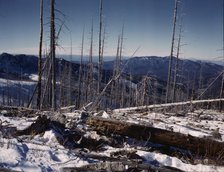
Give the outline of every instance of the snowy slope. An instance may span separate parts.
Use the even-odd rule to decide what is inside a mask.
[[[97,152],[79,149],[70,150],[59,144],[56,137],[59,137],[59,133],[53,129],[50,129],[42,134],[34,136],[22,136],[18,138],[3,138],[5,133],[1,132],[0,143],[0,167],[8,168],[14,170],[27,172],[32,171],[44,172],[49,171],[59,171],[63,167],[78,167],[89,164],[94,163],[99,161],[79,155],[81,151],[87,152],[99,155],[110,156],[114,152],[122,150],[137,150],[137,155],[138,155],[145,159],[145,163],[169,166],[177,168],[186,171],[203,171],[207,172],[214,171],[224,171],[224,167],[222,167],[211,165],[202,165],[203,159],[194,164],[191,164],[185,160],[156,151],[150,151],[144,148],[144,146],[138,145],[134,145],[126,141],[123,148],[117,148],[105,145],[104,148]],[[196,136],[201,137],[210,135],[212,131],[216,130],[218,127],[223,141],[224,131],[224,114],[215,111],[207,110],[201,110],[186,114],[185,116],[176,116],[173,114],[165,114],[148,112],[143,114],[125,114],[123,109],[122,113],[110,114],[105,112],[101,114],[102,118],[115,118],[133,123],[152,123],[155,127],[174,130],[183,133],[187,133]],[[0,118],[0,122],[2,126],[7,125],[14,126],[19,129],[23,129],[31,125],[36,119],[37,117],[27,118],[4,116],[8,111],[1,111]],[[89,128],[80,122],[80,112],[63,113],[68,119],[74,119],[78,123],[77,127],[81,129]],[[99,136],[96,132],[87,130],[86,129],[86,134],[93,138],[98,138]],[[93,115],[99,115],[97,113]]]

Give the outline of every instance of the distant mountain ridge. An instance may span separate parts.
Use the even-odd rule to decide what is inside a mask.
[[[130,73],[134,75],[149,75],[157,78],[161,80],[166,81],[167,79],[167,75],[169,62],[170,58],[168,57],[148,56],[144,57],[134,57],[130,59],[122,61],[122,68],[124,68],[124,72],[126,73]],[[201,61],[199,60],[195,61],[186,59],[182,60],[179,60],[179,66],[183,68],[182,74],[186,76],[186,73],[189,73],[190,76],[201,73],[202,76],[212,77],[216,76],[222,71],[224,67],[220,65],[214,63]],[[114,61],[109,61],[111,62],[105,62],[104,64],[104,68],[112,70],[114,65]],[[174,56],[173,65],[175,65],[176,61],[176,59]]]
[[[13,79],[15,76],[15,78],[20,75],[22,74],[23,76],[32,74],[37,73],[38,58],[36,56],[30,55],[23,55],[25,54],[17,55],[13,55],[6,53],[4,53],[0,55],[0,77],[3,78],[9,78]]]
[[[128,59],[122,60],[122,64],[123,72],[128,74],[141,76],[146,75],[153,77],[165,83],[167,79],[167,74],[169,61],[169,57],[146,56],[144,57],[135,57]],[[218,75],[224,68],[223,66],[209,62],[202,61],[198,60],[196,61],[184,59],[179,61],[179,66],[184,70],[179,70],[178,74],[182,79],[184,84],[187,84],[187,82],[197,82],[194,84],[198,87],[200,84],[198,83],[200,79],[203,85],[205,85],[213,79],[218,76]],[[0,77],[5,78],[8,76],[10,78],[17,77],[21,75],[21,73],[23,77],[33,74],[37,74],[38,57],[31,55],[13,55],[5,53],[0,55]],[[111,71],[113,70],[114,65],[114,61],[105,61],[104,64],[104,70],[109,72],[105,72],[106,75],[111,75]],[[77,75],[79,67],[79,62],[72,62],[73,73]],[[71,63],[69,61],[61,59],[57,59],[56,69],[59,70],[59,63],[67,64]],[[175,65],[176,58],[173,59],[173,65]],[[110,76],[106,76],[107,79]]]
[[[121,65],[122,70],[121,81],[127,83],[126,86],[127,91],[133,85],[141,85],[145,75],[152,80],[150,88],[155,90],[156,94],[158,94],[156,101],[164,100],[166,89],[166,85],[168,68],[170,57],[145,56],[147,57],[135,57],[122,60]],[[197,96],[206,89],[209,84],[224,70],[223,66],[209,62],[189,60],[179,60],[179,66],[177,84],[180,93],[183,93],[184,97],[193,95]],[[31,80],[30,76],[34,75],[37,76],[38,66],[38,57],[31,55],[13,55],[5,53],[0,55],[0,78],[13,80],[17,80],[18,84],[11,84],[12,86],[11,90],[21,90],[20,81],[33,81],[33,84],[26,83],[27,90],[24,96],[29,97],[33,91],[34,86],[36,81]],[[69,68],[71,64],[72,81],[74,84],[74,92],[76,92],[80,66],[79,62],[72,62],[62,59],[56,59],[56,67],[57,79],[63,79],[63,84],[67,85],[69,74]],[[115,61],[105,61],[102,79],[102,87],[111,79],[113,73],[113,69]],[[221,82],[221,76],[211,87],[205,98],[217,97],[219,94]],[[7,81],[0,86],[0,93],[5,94],[6,90],[9,90]],[[97,66],[95,63],[94,68],[94,79],[97,80]],[[12,98],[17,99],[18,95],[11,94]],[[177,59],[174,56],[173,63],[174,67]],[[86,71],[85,64],[83,66],[84,71]],[[23,83],[23,88],[26,88]]]

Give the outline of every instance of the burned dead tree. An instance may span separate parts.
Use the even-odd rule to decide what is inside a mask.
[[[170,59],[168,69],[168,77],[167,82],[166,93],[166,97],[165,102],[168,103],[170,101],[169,98],[171,94],[169,93],[171,93],[172,83],[171,85],[172,81],[171,83],[172,79],[172,74],[173,58],[174,47],[175,39],[176,24],[177,20],[177,12],[179,0],[175,0],[174,16],[173,19],[173,28],[172,39],[171,48]]]
[[[85,102],[87,103],[91,101],[93,97],[94,86],[93,83],[93,22],[92,20],[91,33],[90,44],[89,57],[89,61],[87,65],[86,75],[85,82],[86,83],[85,86]]]
[[[42,87],[41,89],[42,83],[41,84],[42,76],[42,50],[43,34],[43,0],[40,0],[40,34],[39,49],[39,53],[38,68],[38,87],[37,102],[37,108],[40,109],[41,95],[41,91]]]
[[[109,136],[116,134],[123,136],[128,136],[136,139],[142,141],[148,141],[159,144],[170,146],[172,146],[189,151],[191,151],[194,155],[198,155],[205,156],[211,159],[216,159],[217,153],[224,151],[224,143],[213,140],[209,138],[200,138],[171,131],[155,128],[151,126],[141,125],[113,119],[108,119],[96,117],[92,117],[87,120],[87,124],[99,133]],[[223,161],[224,159],[223,155],[222,157]]]
[[[224,73],[223,71],[221,86],[220,91],[220,102],[219,106],[220,112],[222,109],[222,105],[223,107],[221,100],[224,96]],[[224,60],[224,32],[223,35],[223,45],[222,49],[223,55],[223,62]],[[224,18],[224,0],[223,1],[223,20]],[[223,23],[223,30],[224,28],[224,21]],[[224,71],[224,69],[222,70]]]
[[[77,104],[77,108],[80,108],[82,104],[82,99],[83,93],[82,95],[83,91],[82,93],[83,89],[82,88],[83,84],[82,86],[83,82],[83,57],[84,45],[85,29],[84,27],[83,29],[82,37],[81,52],[80,61],[79,76],[78,95]]]
[[[56,48],[55,43],[55,0],[51,0],[51,16],[50,33],[50,54],[52,66],[52,72],[51,70],[52,76],[51,80],[52,86],[51,92],[52,90],[52,103],[51,101],[52,105],[51,106],[52,110],[56,110],[56,73],[55,64],[56,66],[55,59],[55,46]]]
[[[118,97],[117,99],[118,95],[117,96],[118,87],[118,83],[114,80],[113,80],[111,85],[111,89],[110,93],[111,97],[111,104],[112,108],[114,106],[116,106],[117,101]],[[118,66],[119,68],[119,57],[120,41],[120,36],[119,34],[118,39],[117,46],[116,57],[113,68],[113,74],[112,78],[114,78],[118,75],[119,71]]]
[[[103,24],[102,26],[103,20],[102,22],[103,8],[103,0],[100,0],[100,5],[99,20],[99,45],[98,49],[99,47],[99,53],[98,51],[99,55],[98,68],[98,81],[97,90],[98,94],[100,93],[101,89],[100,89],[102,77],[103,58],[102,55],[102,28]]]
[[[172,102],[175,102],[176,100],[176,95],[177,81],[178,77],[179,63],[179,59],[180,51],[181,43],[182,25],[180,25],[180,29],[179,34],[178,43],[177,52],[175,65],[174,74],[174,80],[173,87],[172,98]]]

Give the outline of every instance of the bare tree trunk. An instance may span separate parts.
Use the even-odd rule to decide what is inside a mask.
[[[93,56],[93,23],[92,21],[91,32],[91,40],[90,47],[89,58],[88,69],[87,73],[87,77],[86,81],[87,79],[86,90],[87,88],[86,95],[86,102],[92,101],[94,88],[93,87],[93,58],[92,60]]]
[[[63,89],[63,82],[62,77],[63,79],[62,72],[62,59],[59,64],[59,76],[60,80],[59,95],[59,106],[62,107],[62,103]]]
[[[8,65],[7,68],[7,82],[6,80],[7,84],[7,104],[9,107],[9,101],[10,103],[9,98],[9,76]]]
[[[70,56],[69,71],[69,84],[68,99],[68,104],[69,106],[72,105],[72,37],[71,40],[71,51],[70,49],[71,53],[70,51]]]
[[[82,88],[83,78],[83,68],[82,70],[83,62],[83,57],[84,45],[85,29],[84,27],[83,30],[82,39],[81,54],[80,61],[79,76],[79,80],[78,93],[77,108],[80,108],[82,103],[81,100],[82,94],[82,90],[81,86]]]
[[[56,110],[56,80],[55,63],[55,10],[54,12],[55,8],[55,0],[51,0],[51,23],[50,30],[51,34],[50,41],[50,48],[51,46],[50,52],[52,67],[52,76],[51,80],[52,84],[52,103],[51,101],[52,105],[52,110]]]
[[[117,84],[115,80],[113,80],[111,86],[110,94],[111,96],[111,105],[112,107],[116,106],[116,100],[117,96],[116,89]],[[118,40],[117,47],[116,56],[113,66],[113,73],[112,78],[115,78],[117,75],[118,73],[117,69],[118,71],[118,58],[120,43],[120,35],[118,36]]]
[[[202,74],[203,67],[201,62],[200,64],[200,68],[199,79],[199,84],[198,82],[199,88],[199,94],[201,94],[201,91],[203,87]]]
[[[99,55],[98,70],[98,81],[97,90],[98,94],[100,93],[100,89],[102,76],[102,65],[103,61],[102,56],[102,16],[103,4],[103,0],[100,0],[100,7],[99,22]]]
[[[20,67],[20,77],[19,88],[19,92],[18,90],[19,94],[19,99],[18,106],[21,106],[22,90],[22,82],[21,84],[22,80],[22,70]]]
[[[223,93],[224,95],[224,68],[223,70],[222,81],[221,85],[220,96],[219,108],[221,112],[222,108],[222,106],[223,106],[221,101],[221,97],[222,99],[224,97]],[[223,34],[223,45],[222,49],[223,53],[223,63],[224,61],[224,31]],[[223,20],[224,18],[224,0],[223,1]],[[224,29],[224,21],[223,23],[223,31]]]
[[[41,90],[42,82],[41,84],[42,76],[42,49],[43,33],[43,0],[40,0],[40,34],[39,49],[39,53],[38,68],[38,87],[37,102],[37,108],[40,109],[41,95]]]
[[[175,38],[176,23],[177,17],[177,16],[178,0],[175,0],[174,16],[173,25],[173,33],[172,38],[171,51],[169,64],[168,71],[167,87],[166,90],[166,98],[165,102],[167,103],[169,100],[171,86],[172,74],[173,57],[174,46]]]
[[[117,51],[115,64],[114,75],[113,77],[116,77],[119,73],[120,62],[119,58],[120,46],[120,39],[121,39],[119,35],[118,40]],[[118,78],[115,82],[114,80],[115,89],[114,96],[115,99],[114,102],[116,108],[116,104],[120,103],[118,102],[119,100],[119,80]]]
[[[221,112],[221,110],[223,105],[222,104],[221,100],[224,96],[223,97],[224,87],[224,73],[223,71],[222,80],[220,93],[220,97],[219,108]]]
[[[174,78],[173,89],[172,102],[175,102],[176,100],[176,86],[177,78],[179,67],[179,60],[180,48],[181,44],[180,46],[181,40],[182,26],[180,26],[180,28],[178,42],[177,52],[176,61],[174,73]]]

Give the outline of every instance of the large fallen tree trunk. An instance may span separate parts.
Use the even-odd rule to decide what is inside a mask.
[[[224,104],[224,99],[211,99],[209,100],[198,100],[182,102],[172,103],[163,104],[159,104],[144,106],[132,107],[128,108],[118,109],[113,110],[114,113],[119,113],[121,112],[130,113],[128,114],[133,113],[139,112],[139,113],[147,111],[160,112],[173,112],[184,110],[193,110],[202,108],[209,109],[224,110],[224,105],[222,109],[219,109],[219,103]]]
[[[115,134],[124,136],[128,136],[135,139],[140,140],[149,141],[155,143],[171,146],[183,149],[190,151],[195,155],[203,156],[213,160],[217,160],[217,155],[221,156],[219,158],[221,164],[224,164],[224,143],[213,140],[209,138],[200,138],[175,132],[170,131],[157,128],[150,126],[141,125],[119,121],[111,119],[107,119],[95,117],[87,119],[87,124],[91,126],[93,129],[102,134],[108,135]]]
[[[86,148],[90,150],[96,150],[100,148],[104,144],[111,144],[109,140],[101,138],[99,140],[93,139],[87,136],[86,137],[84,132],[77,129],[69,130],[65,127],[65,124],[58,120],[53,120],[44,115],[40,115],[36,120],[36,121],[26,128],[22,130],[18,130],[14,127],[16,129],[9,133],[12,135],[12,133],[14,137],[18,137],[20,136],[27,135],[34,136],[38,134],[42,134],[46,131],[51,129],[58,133],[58,135],[56,138],[60,144],[64,146],[66,148],[72,149],[79,148]],[[1,125],[0,128],[1,130]]]
[[[133,171],[141,171],[160,172],[182,172],[181,170],[174,168],[165,166],[157,167],[149,164],[143,163],[138,163],[131,161],[116,161],[114,162],[102,162],[91,164],[81,167],[65,167],[60,170],[62,172],[103,172],[112,172],[117,171],[115,172]]]
[[[9,106],[0,106],[0,114],[4,115],[5,116],[12,116],[23,117],[21,116],[25,117],[29,117],[36,116],[35,114],[40,111],[36,110],[36,109],[25,108],[23,107]]]

